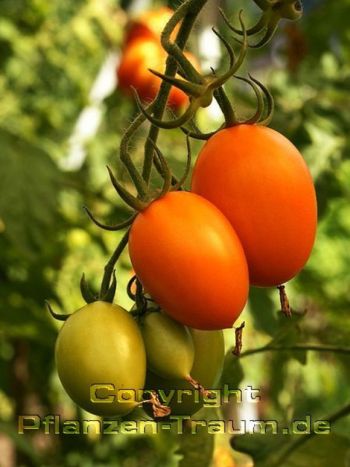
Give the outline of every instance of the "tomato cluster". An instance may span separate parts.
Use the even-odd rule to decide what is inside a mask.
[[[88,304],[68,318],[60,332],[56,347],[56,360],[59,377],[67,392],[75,402],[88,411],[100,415],[126,415],[141,404],[155,417],[168,414],[160,395],[166,391],[181,391],[188,396],[180,402],[176,396],[167,402],[174,414],[191,415],[201,408],[203,401],[195,391],[203,396],[216,387],[223,367],[224,353],[223,329],[232,327],[247,303],[250,286],[270,287],[278,286],[294,277],[303,267],[308,259],[315,239],[317,220],[317,207],[315,191],[310,173],[301,155],[294,145],[281,134],[265,126],[260,118],[243,123],[232,121],[232,112],[226,112],[225,127],[208,137],[198,156],[193,169],[190,191],[183,190],[183,182],[174,183],[165,159],[152,139],[148,138],[154,149],[153,160],[164,180],[162,192],[147,191],[149,183],[146,175],[134,176],[138,168],[126,165],[138,191],[137,198],[131,194],[110,174],[113,185],[122,198],[138,212],[131,218],[124,246],[128,243],[130,259],[137,279],[136,291],[131,294],[136,303],[131,313],[106,301],[115,293],[115,283],[107,291],[102,288],[98,300]],[[158,11],[148,12],[133,22],[128,31],[118,73],[120,88],[128,91],[132,85],[143,99],[153,99],[158,92],[161,80],[147,69],[163,71],[166,55],[159,42],[160,32],[172,14],[171,10],[163,8]],[[203,78],[201,86],[195,87],[201,106],[207,106],[214,91],[222,98],[222,82]],[[178,109],[189,99],[178,87],[172,87],[167,104]],[[259,88],[269,98],[268,91],[253,78],[249,81],[258,96]],[[91,387],[100,383],[109,383],[102,388],[91,399]],[[232,51],[230,73],[235,73],[234,56]],[[111,386],[116,393],[113,397],[108,390]],[[144,401],[144,389],[150,397]],[[246,47],[246,37],[241,46]]]
[[[164,72],[166,59],[167,55],[160,43],[159,36],[165,25],[172,15],[172,10],[166,7],[162,7],[157,10],[148,11],[142,14],[131,23],[127,32],[117,72],[118,83],[119,89],[128,95],[132,95],[132,88],[135,88],[142,100],[147,101],[151,101],[156,97],[161,83],[161,79],[150,72],[149,68],[159,72]],[[186,105],[188,101],[187,95],[182,91],[176,87],[172,87],[168,99],[168,105],[175,110],[179,109]],[[198,63],[194,56],[190,53],[186,51],[186,56],[193,64],[198,69]]]
[[[107,381],[122,390],[133,390],[138,395],[145,388],[149,390],[185,391],[188,398],[179,403],[176,397],[169,402],[172,413],[191,415],[204,405],[189,388],[215,388],[222,369],[224,356],[223,329],[232,326],[243,309],[248,295],[249,285],[273,286],[290,279],[302,268],[310,255],[316,232],[317,212],[315,192],[310,174],[300,153],[284,136],[268,128],[256,125],[238,125],[216,133],[200,151],[192,176],[192,192],[180,191],[170,192],[152,202],[138,214],[131,227],[129,239],[129,253],[134,270],[149,295],[164,311],[146,311],[137,321],[121,307],[100,301],[87,305],[72,315],[64,325],[57,340],[56,355],[58,374],[69,395],[84,409],[102,415],[125,415],[141,403],[139,396],[131,401],[116,399],[111,404],[102,392],[99,403],[92,402],[89,392],[92,384]]]
[[[149,393],[160,390],[175,391],[184,390],[186,396],[183,403],[178,401],[177,394],[173,394],[169,404],[171,412],[190,415],[202,408],[203,402],[195,393],[195,388],[200,386],[198,381],[213,389],[217,384],[222,370],[224,358],[224,341],[222,331],[202,331],[188,328],[170,318],[160,311],[147,312],[137,323],[131,314],[119,306],[101,301],[97,301],[83,307],[69,317],[60,331],[56,344],[56,364],[59,377],[67,393],[78,405],[89,412],[103,416],[123,416],[140,406],[150,404],[144,394],[144,390]],[[154,408],[146,411],[155,417]]]

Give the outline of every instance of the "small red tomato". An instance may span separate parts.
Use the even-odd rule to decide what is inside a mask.
[[[118,83],[119,88],[126,94],[131,95],[131,86],[136,89],[141,99],[145,101],[150,101],[154,99],[158,92],[161,83],[161,79],[150,72],[149,69],[153,69],[160,72],[165,72],[166,53],[159,43],[153,39],[143,39],[141,38],[133,41],[127,45],[122,54],[120,63],[117,71]],[[170,91],[168,101],[168,105],[175,109],[179,109],[188,103],[188,96],[181,90],[173,86]],[[193,55],[187,52],[185,54],[197,69],[198,65]]]
[[[181,323],[197,329],[208,330],[221,329],[231,327],[243,309],[248,296],[248,273],[246,261],[241,244],[233,228],[221,212],[212,204],[198,195],[182,191],[169,193],[153,202],[137,216],[131,228],[129,240],[129,249],[131,261],[136,274],[146,289],[165,312]]]
[[[296,275],[306,263],[313,247],[317,223],[317,207],[315,191],[311,176],[301,155],[294,145],[280,133],[264,126],[243,124],[220,131],[208,140],[200,152],[193,172],[192,191],[206,198],[218,207],[231,223],[240,239],[247,258],[251,284],[259,286],[275,286],[287,281]]]
[[[128,43],[136,39],[152,39],[160,41],[160,36],[166,24],[170,19],[174,12],[170,8],[163,6],[159,8],[143,12],[139,15],[130,21],[125,38],[125,42]],[[178,31],[178,26],[174,32]]]

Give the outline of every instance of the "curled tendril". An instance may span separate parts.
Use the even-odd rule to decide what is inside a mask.
[[[100,300],[111,303],[113,302],[116,291],[117,286],[117,282],[116,277],[115,270],[113,270],[112,275],[112,280],[110,285],[107,290],[100,298]]]
[[[134,301],[135,301],[136,297],[137,296],[133,293],[132,289],[134,285],[136,280],[137,280],[137,276],[135,275],[133,275],[131,279],[129,281],[127,285],[127,294],[130,299]]]
[[[200,73],[196,69],[186,56],[183,51],[176,42],[171,41],[171,36],[175,28],[184,17],[188,11],[191,7],[189,2],[185,1],[175,12],[166,25],[161,35],[161,44],[164,49],[168,54],[174,58],[181,70],[181,75],[185,76],[189,79],[194,82],[201,83],[203,79]]]
[[[51,306],[49,302],[46,300],[45,302],[47,309],[51,315],[51,316],[57,320],[61,321],[65,321],[69,318],[70,314],[61,314],[54,312],[54,311]]]
[[[112,171],[108,165],[107,169],[113,186],[123,201],[133,208],[137,211],[141,211],[147,207],[147,202],[144,201],[138,198],[137,198],[127,191],[119,182],[114,175]]]
[[[193,120],[190,123],[192,129],[181,128],[186,135],[196,139],[206,140],[222,129],[239,124],[250,124],[257,123],[261,125],[266,125],[270,123],[273,114],[274,104],[272,96],[266,87],[259,81],[249,74],[249,79],[235,75],[235,78],[245,82],[250,85],[254,92],[257,100],[257,107],[255,112],[249,119],[241,120],[235,117],[234,120],[227,121],[227,119],[216,131],[208,133],[202,133]],[[265,114],[263,119],[264,112]]]
[[[235,55],[233,50],[231,46],[221,34],[214,30],[215,33],[222,42],[226,49],[230,58],[230,66],[228,70],[221,76],[215,77],[210,86],[211,89],[216,89],[223,85],[226,81],[236,73],[241,66],[243,62],[247,52],[248,43],[245,25],[243,21],[243,9],[239,13],[239,19],[242,30],[243,35],[243,39],[240,43],[241,45],[240,52],[237,59],[235,59]]]
[[[85,275],[83,272],[80,282],[80,290],[83,298],[86,302],[87,303],[91,303],[97,300],[97,295],[92,292],[89,286],[87,281],[86,280]]]
[[[258,123],[261,125],[267,125],[271,120],[274,108],[274,105],[272,96],[266,87],[259,81],[255,78],[249,74],[249,79],[242,77],[235,76],[235,78],[241,80],[245,82],[251,86],[254,92],[257,99],[257,109],[254,115],[248,119],[238,123],[242,123],[249,124]],[[264,112],[266,113],[266,116],[262,119]],[[266,101],[266,106],[264,100],[264,96]]]
[[[103,229],[109,231],[115,231],[122,230],[122,229],[131,225],[137,214],[135,213],[130,217],[126,220],[120,223],[113,226],[107,225],[97,220],[92,213],[87,207],[88,206],[83,206],[83,208],[90,219],[94,224]]]
[[[213,28],[213,31],[223,43],[229,57],[229,67],[227,71],[221,75],[217,76],[216,74],[202,77],[201,84],[192,82],[187,80],[165,75],[154,70],[149,70],[155,75],[160,78],[165,82],[180,89],[188,95],[190,101],[189,105],[183,114],[176,119],[168,121],[164,121],[156,118],[143,106],[136,90],[133,89],[137,105],[141,113],[154,125],[160,128],[167,129],[171,129],[181,127],[194,117],[197,110],[202,107],[207,107],[211,104],[215,91],[220,88],[228,79],[236,73],[242,64],[246,54],[248,44],[245,26],[242,17],[242,10],[239,15],[239,18],[243,33],[243,39],[238,57],[236,58],[233,48],[223,36]]]
[[[251,75],[248,75],[249,79],[243,77],[237,76],[235,76],[235,78],[245,82],[251,86],[255,94],[257,101],[257,107],[256,111],[253,116],[243,122],[247,124],[254,123],[255,123],[261,119],[262,114],[264,110],[264,105],[263,96],[260,89]]]
[[[224,122],[217,130],[211,132],[205,133],[203,133],[193,121],[188,122],[190,123],[191,129],[186,128],[181,126],[181,130],[186,134],[186,136],[199,140],[207,140],[214,135],[219,131],[227,126]]]
[[[262,11],[262,14],[257,23],[246,31],[246,35],[250,36],[264,32],[264,34],[260,41],[254,44],[249,44],[249,47],[254,48],[259,48],[267,44],[274,34],[281,19],[297,20],[302,16],[303,10],[302,4],[300,0],[254,0]],[[243,36],[243,30],[239,30],[232,25],[222,10],[220,10],[221,13],[225,22],[232,31]]]
[[[274,110],[274,102],[273,97],[267,88],[260,82],[254,79],[253,79],[258,86],[260,87],[264,94],[266,101],[267,104],[266,109],[266,115],[264,119],[257,122],[261,125],[268,125],[270,122],[272,118]]]
[[[181,126],[185,124],[189,119],[193,117],[194,114],[199,107],[198,103],[195,99],[190,99],[190,103],[184,114],[177,119],[166,121],[160,120],[154,117],[149,113],[146,110],[143,106],[136,90],[134,90],[135,97],[138,108],[142,113],[151,123],[160,128],[167,129],[173,129]]]

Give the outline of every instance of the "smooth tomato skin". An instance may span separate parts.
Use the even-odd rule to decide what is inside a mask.
[[[151,312],[142,317],[140,324],[140,328],[145,345],[147,361],[147,367],[152,370],[155,374],[168,379],[173,378],[183,379],[189,375],[193,364],[195,351],[193,341],[190,332],[187,327],[175,321],[166,314],[162,312]]]
[[[208,140],[200,152],[193,173],[191,190],[212,202],[223,212],[238,234],[247,258],[251,284],[258,286],[273,286],[281,284],[294,277],[303,267],[309,258],[315,239],[317,223],[317,205],[314,185],[308,169],[299,151],[288,139],[276,131],[263,126],[242,124],[231,128],[222,130]]]
[[[161,83],[161,79],[150,72],[149,69],[153,69],[160,72],[164,72],[166,59],[166,54],[159,43],[153,39],[143,39],[142,38],[133,41],[125,47],[122,54],[119,66],[117,71],[118,85],[121,90],[131,96],[131,87],[135,87],[142,101],[150,101],[155,98],[159,90]],[[167,104],[177,110],[188,103],[188,96],[182,91],[172,85]],[[185,54],[190,61],[199,69],[198,65],[193,55],[187,52]]]
[[[103,402],[96,403],[90,400],[90,385],[95,384],[113,384],[116,389],[127,389],[142,390],[145,382],[146,368],[146,359],[145,350],[141,334],[137,325],[131,315],[124,309],[116,305],[100,301],[96,301],[83,307],[71,315],[64,324],[60,331],[56,342],[55,355],[57,370],[62,384],[68,394],[76,404],[91,413],[104,416],[124,415],[132,411],[136,406],[135,400],[128,402],[118,402],[117,397],[113,403]],[[97,393],[98,397],[104,398],[110,394]]]
[[[223,368],[225,356],[225,347],[223,330],[211,331],[202,331],[189,328],[190,332],[192,336],[195,350],[195,356],[193,365],[191,371],[191,376],[205,388],[209,390],[218,388]],[[192,391],[192,393],[184,393],[178,402],[176,393],[168,406],[170,406],[172,415],[184,415],[191,416],[203,407],[203,397],[196,398],[193,388],[187,381],[176,379],[170,379],[162,378],[147,370],[146,389],[163,390],[167,396],[170,390],[180,391],[178,390]],[[149,408],[145,404],[144,409],[150,414]]]
[[[248,273],[246,261],[242,247],[234,230],[222,213],[212,204],[196,194],[182,191],[168,193],[163,197],[152,202],[145,210],[138,214],[130,230],[129,243],[129,251],[132,264],[136,274],[148,292],[168,315],[183,324],[198,329],[211,330],[231,327],[243,309],[248,296]]]
[[[173,10],[165,6],[159,8],[143,12],[132,20],[129,25],[126,33],[125,42],[128,43],[136,39],[152,39],[160,41],[160,36],[165,26],[170,19],[174,12]]]

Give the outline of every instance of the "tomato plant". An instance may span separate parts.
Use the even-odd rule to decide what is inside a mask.
[[[305,264],[311,252],[315,237],[317,220],[317,209],[315,191],[310,173],[300,153],[291,142],[279,133],[267,127],[256,125],[238,125],[219,132],[209,139],[199,154],[193,173],[192,184],[192,191],[211,201],[222,211],[235,229],[241,241],[247,258],[251,284],[261,286],[274,286],[287,281],[296,275]]]
[[[101,301],[97,301],[83,307],[71,315],[66,321],[61,329],[57,339],[55,355],[58,374],[63,386],[68,394],[79,406],[92,413],[100,415],[123,415],[134,409],[137,404],[136,399],[128,401],[122,401],[116,396],[113,402],[91,402],[90,385],[107,383],[114,386],[115,390],[126,389],[138,391],[144,387],[146,368],[146,359],[144,346],[141,334],[133,318],[129,313],[119,306]],[[103,400],[107,395],[101,393],[99,397]]]
[[[126,45],[122,53],[121,60],[117,71],[118,83],[119,88],[127,94],[131,94],[131,87],[134,87],[142,100],[149,101],[153,100],[157,94],[161,83],[161,79],[150,72],[149,68],[159,72],[163,72],[165,67],[166,53],[158,42],[151,38],[146,38],[142,37],[134,40]],[[184,106],[188,101],[187,95],[181,90],[173,86],[171,89],[168,100],[168,105],[177,109]],[[193,55],[187,52],[187,58],[191,60],[198,69],[198,65]]]
[[[220,211],[208,201],[194,193],[182,192],[170,192],[161,198],[154,201],[136,217],[131,228],[129,240],[129,252],[133,267],[143,285],[164,311],[181,323],[199,329],[219,329],[231,327],[243,309],[247,299],[248,289],[248,274],[245,256],[239,240],[234,230]]]

